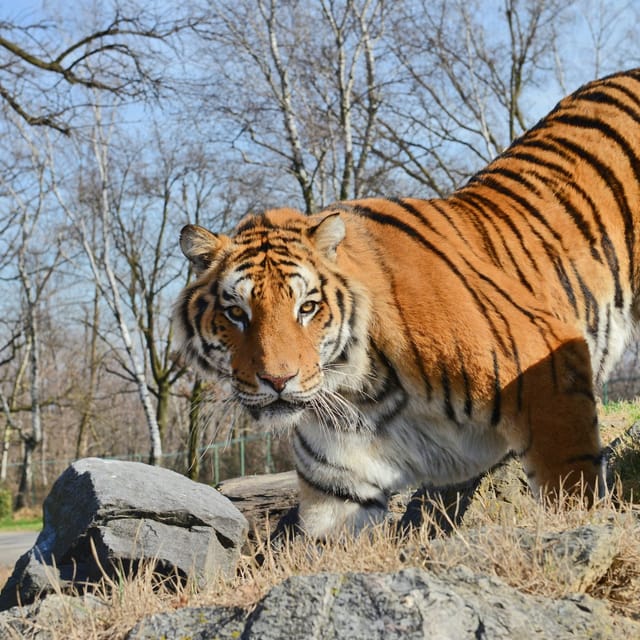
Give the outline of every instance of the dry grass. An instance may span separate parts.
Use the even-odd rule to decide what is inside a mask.
[[[640,508],[631,501],[606,498],[593,508],[586,508],[583,501],[566,497],[558,505],[544,507],[525,492],[520,491],[518,477],[509,472],[509,487],[498,476],[483,483],[465,520],[450,536],[427,537],[427,526],[400,538],[391,524],[379,526],[356,538],[346,536],[338,542],[314,544],[303,538],[285,541],[276,550],[263,543],[264,533],[257,532],[257,541],[241,559],[236,577],[230,580],[220,580],[202,590],[175,580],[160,581],[147,566],[137,576],[121,575],[117,579],[105,578],[94,594],[100,604],[89,606],[79,620],[77,607],[66,604],[53,625],[41,615],[34,629],[45,624],[59,640],[120,639],[144,616],[187,606],[240,606],[250,610],[275,585],[293,575],[307,575],[323,572],[386,572],[417,565],[433,572],[445,572],[454,566],[465,565],[471,570],[494,575],[523,592],[556,598],[572,593],[585,593],[608,602],[614,612],[640,620]],[[589,525],[608,525],[606,562],[597,570],[575,577],[567,563],[549,552],[549,535]],[[603,413],[603,433],[605,442],[620,436],[640,415],[640,407],[636,403]],[[629,461],[622,456],[614,464],[624,463],[616,471],[629,472]],[[632,457],[635,465],[640,457],[637,450]],[[640,474],[634,465],[636,475],[631,480],[638,482]],[[24,633],[13,637],[30,637]]]
[[[217,581],[208,588],[199,590],[175,580],[160,581],[147,566],[137,576],[122,575],[115,579],[105,578],[94,594],[100,604],[86,607],[86,612],[78,619],[78,608],[69,602],[57,614],[55,625],[41,616],[33,630],[47,626],[57,639],[120,639],[144,616],[185,606],[240,606],[250,610],[275,585],[292,575],[307,575],[322,572],[379,572],[394,571],[411,566],[419,566],[434,572],[445,572],[454,566],[465,565],[473,570],[494,575],[523,592],[551,597],[559,597],[578,592],[608,601],[612,609],[620,614],[640,619],[640,515],[634,505],[615,505],[611,499],[604,500],[594,509],[587,509],[580,500],[566,499],[558,506],[545,508],[527,497],[513,522],[505,522],[503,512],[490,511],[480,527],[476,519],[473,528],[459,527],[448,537],[427,538],[424,527],[403,538],[397,536],[393,527],[386,523],[356,538],[346,537],[338,542],[313,544],[302,538],[286,541],[277,550],[258,542],[250,553],[242,557],[235,579]],[[590,524],[612,526],[610,561],[605,569],[582,578],[579,584],[568,578],[568,567],[547,554],[548,533],[565,531]],[[528,537],[528,545],[522,545],[523,532]],[[23,632],[15,638],[30,636]]]

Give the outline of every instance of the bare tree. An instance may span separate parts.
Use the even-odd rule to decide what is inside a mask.
[[[406,75],[401,98],[391,109],[394,116],[385,121],[385,141],[377,151],[386,158],[396,158],[397,167],[439,195],[447,193],[508,146],[515,137],[532,124],[526,105],[527,93],[548,82],[557,49],[557,32],[569,18],[571,2],[556,0],[505,0],[488,5],[477,1],[447,0],[423,1],[403,4],[397,15],[393,48],[399,65]],[[413,24],[415,29],[408,33],[405,24]],[[420,39],[412,37],[414,30],[422,34]]]
[[[3,394],[3,406],[8,428],[18,432],[23,444],[23,459],[16,506],[21,507],[29,504],[33,486],[33,455],[43,441],[43,432],[41,410],[42,401],[41,358],[41,339],[40,318],[42,304],[49,280],[61,263],[62,253],[55,239],[43,242],[42,221],[47,211],[47,165],[37,141],[32,138],[24,127],[19,127],[21,147],[25,150],[33,168],[31,175],[35,182],[35,189],[23,191],[11,181],[3,181],[2,185],[16,212],[15,236],[11,246],[12,261],[15,265],[15,278],[21,292],[23,333],[25,342],[24,358],[18,370],[16,382],[28,371],[29,379],[29,394],[30,429],[23,429],[8,418],[16,399],[19,385],[14,383],[9,402]],[[8,432],[5,432],[4,449],[8,448]]]
[[[22,425],[16,421],[14,416],[17,412],[17,401],[22,389],[25,375],[30,356],[30,346],[28,342],[21,345],[18,340],[22,336],[23,328],[15,332],[11,339],[4,345],[1,351],[3,358],[0,362],[0,366],[6,371],[9,365],[19,358],[17,369],[13,370],[5,379],[0,380],[0,401],[5,419],[5,424],[1,444],[0,471],[0,484],[7,481],[10,446],[13,434],[22,434]],[[9,386],[9,391],[5,394],[4,385]]]
[[[29,23],[4,20],[0,23],[0,98],[9,109],[30,125],[50,127],[66,134],[70,133],[73,116],[84,103],[72,89],[76,87],[136,100],[158,97],[166,85],[162,63],[173,36],[199,23],[192,9],[188,17],[174,7],[164,15],[136,2],[121,0],[111,4],[94,4],[90,7],[73,5],[72,12],[65,15],[63,7],[57,7],[58,18],[41,18]]]
[[[579,49],[580,56],[586,64],[590,74],[595,78],[611,72],[636,66],[640,60],[640,56],[637,46],[637,41],[640,36],[640,6],[632,0],[584,0],[574,3],[576,23],[585,25],[588,38]]]
[[[377,76],[378,55],[377,46],[383,33],[387,9],[384,0],[324,0],[318,3],[241,0],[211,3],[213,16],[207,28],[201,27],[198,34],[209,43],[203,73],[210,77],[213,66],[215,76],[224,82],[224,92],[207,93],[204,108],[228,131],[227,142],[241,163],[257,165],[274,177],[285,191],[282,176],[292,176],[297,183],[303,209],[310,212],[332,200],[358,196],[377,187],[371,180],[369,161],[372,142],[377,132],[378,111],[382,98],[380,82]]]
[[[147,149],[152,151],[153,162],[147,163],[136,162],[138,152],[121,160],[120,172],[129,176],[129,182],[122,186],[121,201],[113,207],[114,235],[114,247],[122,259],[123,267],[116,275],[127,305],[135,321],[149,368],[150,389],[156,400],[156,418],[161,438],[165,436],[169,423],[169,404],[173,387],[186,371],[173,354],[173,333],[170,321],[172,298],[169,292],[175,283],[185,285],[190,275],[179,253],[175,239],[177,229],[190,220],[197,221],[213,192],[216,183],[206,163],[210,162],[197,146],[193,147],[181,141],[173,133],[163,134],[157,126]]]
[[[93,213],[97,216],[100,224],[100,236],[98,242],[93,244],[84,219],[75,212],[64,197],[57,183],[53,185],[59,203],[79,235],[82,248],[88,260],[94,282],[113,315],[127,358],[129,367],[134,379],[147,424],[150,445],[149,464],[159,464],[162,456],[162,446],[160,432],[148,389],[146,376],[143,364],[137,351],[128,326],[118,280],[113,268],[112,259],[113,226],[111,197],[112,193],[112,179],[109,154],[110,146],[109,136],[111,128],[103,123],[101,109],[97,106],[94,111],[95,117],[95,124],[91,141],[97,179]]]

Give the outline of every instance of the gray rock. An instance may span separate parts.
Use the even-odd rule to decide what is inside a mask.
[[[220,638],[311,640],[355,639],[380,640],[409,639],[460,640],[530,638],[601,638],[640,637],[640,624],[612,616],[604,603],[585,596],[555,600],[523,594],[495,578],[473,573],[462,566],[442,575],[435,575],[421,569],[409,569],[393,574],[326,574],[292,577],[273,589],[244,620],[237,609],[208,608],[190,609],[154,616],[143,620],[131,630],[126,640],[148,640],[161,637]]]
[[[44,526],[33,548],[19,559],[10,578],[0,594],[0,611],[20,603],[30,603],[41,594],[52,591],[52,582],[58,582],[63,589],[97,581],[106,572],[111,575],[118,570],[135,569],[141,558],[154,561],[158,572],[168,575],[193,576],[202,585],[219,573],[233,572],[246,535],[247,522],[238,510],[215,489],[192,481],[172,471],[135,462],[108,461],[91,458],[75,462],[58,478],[44,504]]]
[[[29,638],[33,640],[49,640],[60,636],[59,632],[62,621],[76,629],[91,628],[93,620],[109,607],[97,598],[88,594],[80,597],[76,597],[64,594],[52,594],[42,600],[23,607],[14,607],[6,611],[0,612],[0,638]]]
[[[528,531],[521,531],[519,537],[520,546],[530,552],[532,556],[540,565],[555,568],[558,575],[563,577],[564,582],[570,591],[582,591],[591,585],[595,585],[610,569],[619,551],[618,540],[621,534],[619,529],[612,524],[598,525],[590,524],[571,530],[554,533],[547,533],[537,537]]]
[[[542,568],[553,572],[554,580],[563,583],[569,591],[583,591],[589,586],[594,585],[608,573],[619,551],[619,541],[622,529],[613,523],[603,524],[590,524],[566,531],[536,534],[525,528],[511,529],[512,541],[521,551],[522,562],[535,563]],[[504,544],[504,531],[497,527],[483,527],[465,530],[462,537],[456,536],[431,541],[428,551],[433,557],[464,558],[470,548],[485,549],[486,555],[474,559],[474,566],[477,570],[490,572],[492,568],[493,544],[497,545],[496,554],[500,554],[500,546]],[[424,561],[427,550],[414,545],[407,545],[401,551],[402,557]]]
[[[246,624],[247,612],[239,608],[205,607],[187,607],[175,611],[151,615],[139,622],[128,634],[128,640],[154,640],[176,638],[194,640],[230,639],[238,640],[241,636]]]

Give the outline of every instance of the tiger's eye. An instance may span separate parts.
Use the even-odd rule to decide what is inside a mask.
[[[246,313],[240,306],[234,305],[229,307],[225,310],[227,315],[231,320],[238,321],[243,321],[246,317]]]
[[[304,315],[308,315],[312,313],[317,309],[318,303],[311,300],[307,300],[301,305],[299,309],[299,313]]]

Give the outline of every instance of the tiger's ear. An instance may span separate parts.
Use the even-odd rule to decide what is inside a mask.
[[[333,213],[328,215],[317,225],[310,229],[309,235],[317,250],[322,253],[331,260],[335,260],[337,247],[344,238],[346,233],[345,225],[339,213]]]
[[[180,238],[180,246],[184,254],[192,264],[197,275],[203,273],[213,262],[216,256],[231,240],[226,236],[214,234],[202,227],[195,225],[185,225],[181,231]]]

